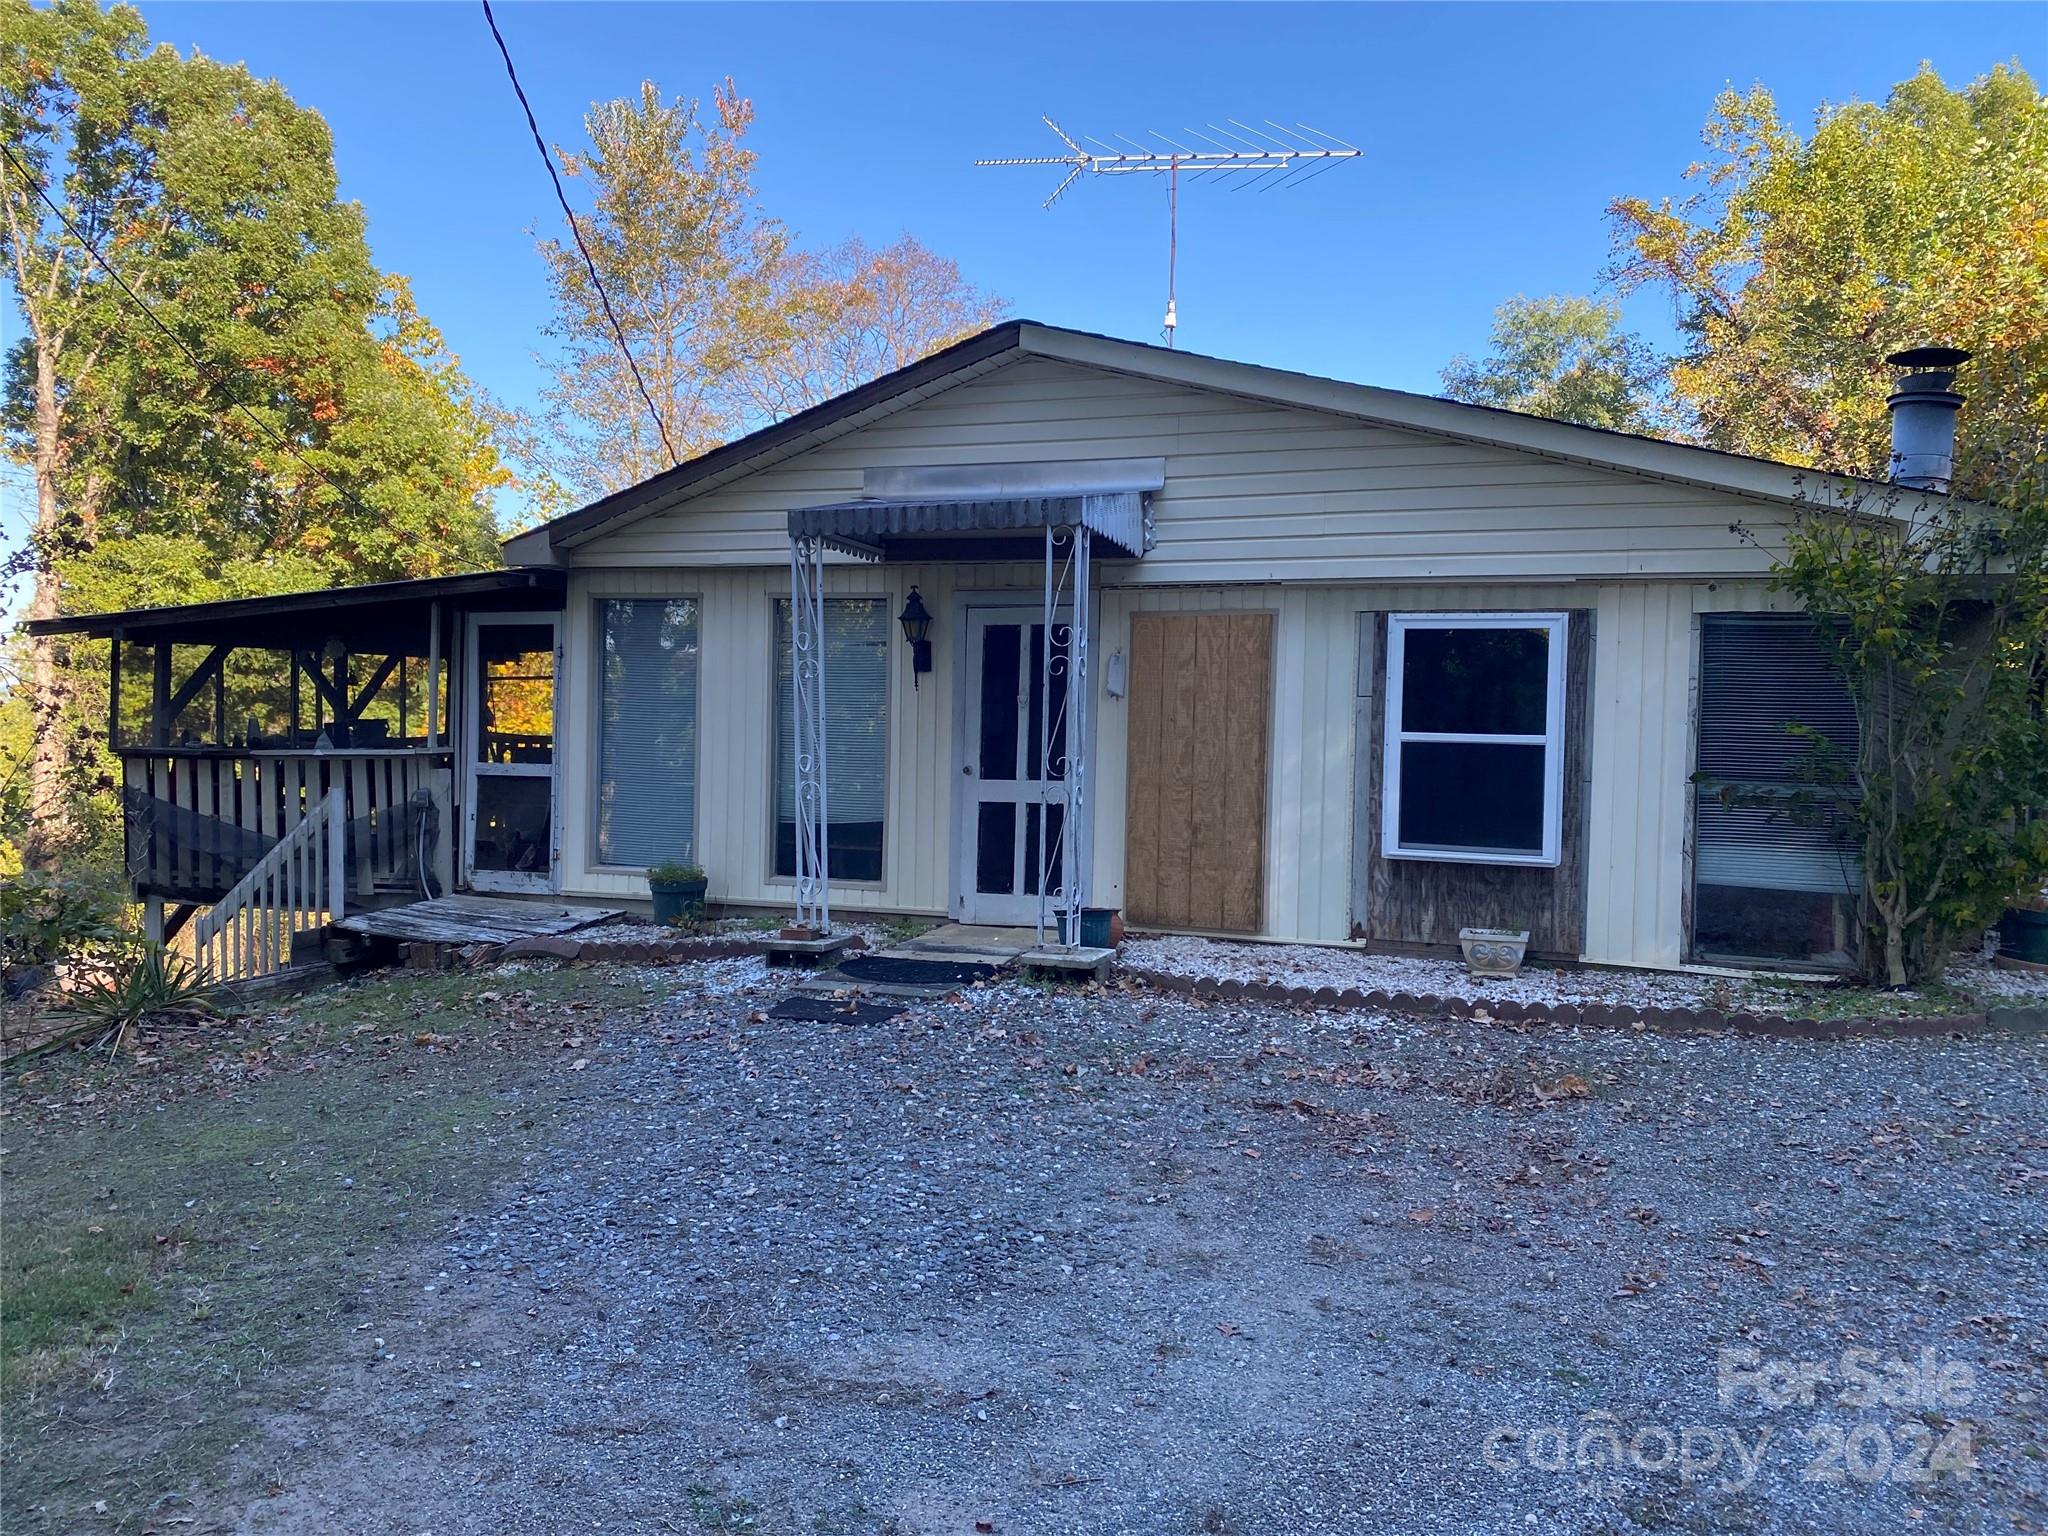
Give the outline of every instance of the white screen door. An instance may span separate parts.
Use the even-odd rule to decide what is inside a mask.
[[[468,793],[464,833],[464,859],[472,889],[545,893],[556,888],[557,845],[554,771],[559,627],[554,613],[474,615],[469,624],[469,701],[465,724]]]
[[[965,791],[955,841],[955,913],[962,921],[996,924],[1033,924],[1039,909],[1041,813],[1048,817],[1044,828],[1049,887],[1057,890],[1061,881],[1059,842],[1064,807],[1040,803],[1045,781],[1064,777],[1066,678],[1061,670],[1046,678],[1042,610],[1035,608],[972,608],[967,617],[966,705],[959,767]],[[1041,726],[1048,710],[1056,724],[1048,768],[1042,761]]]

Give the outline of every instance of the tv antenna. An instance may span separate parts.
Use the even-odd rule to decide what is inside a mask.
[[[1227,128],[1208,123],[1206,132],[1184,131],[1184,136],[1208,147],[1195,149],[1154,131],[1146,135],[1163,149],[1116,134],[1122,150],[1085,134],[1080,137],[1094,149],[1082,146],[1047,115],[1041,119],[1068,149],[1069,154],[975,160],[977,167],[1063,166],[1068,172],[1041,206],[1049,209],[1085,175],[1159,174],[1166,177],[1169,221],[1167,302],[1162,333],[1167,346],[1172,348],[1178,321],[1176,289],[1178,183],[1181,176],[1232,175],[1231,191],[1255,188],[1264,191],[1312,180],[1340,162],[1362,157],[1361,149],[1300,123],[1289,128],[1267,119],[1263,128],[1254,128],[1235,119],[1226,119]]]

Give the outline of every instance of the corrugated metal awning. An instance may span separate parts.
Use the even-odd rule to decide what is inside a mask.
[[[791,538],[823,538],[830,546],[869,558],[890,559],[892,546],[914,542],[919,558],[929,558],[932,540],[958,541],[969,545],[1046,528],[1083,526],[1115,547],[1114,553],[1131,558],[1143,557],[1148,541],[1142,492],[1126,490],[1095,493],[953,499],[865,499],[790,510],[788,521]],[[974,558],[971,548],[962,548],[962,556]]]

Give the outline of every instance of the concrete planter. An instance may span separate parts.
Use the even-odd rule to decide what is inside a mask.
[[[1470,975],[1477,977],[1514,977],[1519,973],[1530,937],[1530,931],[1480,928],[1460,929],[1459,938]]]

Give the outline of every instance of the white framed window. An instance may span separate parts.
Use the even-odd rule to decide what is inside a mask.
[[[1397,613],[1388,617],[1381,851],[1384,857],[1510,865],[1559,864],[1568,616],[1563,613]]]

